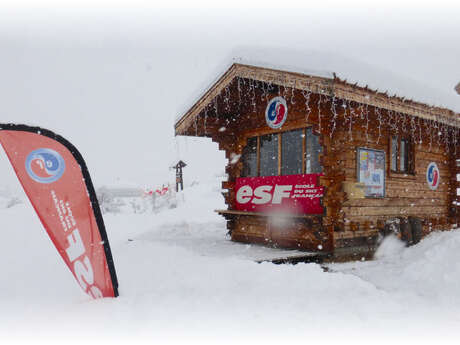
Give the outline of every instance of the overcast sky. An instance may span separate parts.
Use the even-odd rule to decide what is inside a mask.
[[[129,183],[155,186],[168,180],[168,166],[180,157],[190,164],[185,171],[189,178],[215,174],[224,170],[223,154],[207,141],[201,142],[174,138],[174,119],[207,82],[223,72],[219,68],[235,48],[241,46],[268,46],[299,50],[319,50],[354,58],[430,84],[436,88],[451,90],[460,79],[460,4],[438,1],[435,8],[421,2],[383,3],[347,2],[347,6],[324,0],[322,7],[285,8],[292,3],[283,1],[283,9],[276,8],[277,3],[263,2],[249,6],[243,2],[235,2],[236,8],[210,8],[212,4],[200,3],[200,9],[182,9],[180,3],[170,2],[176,9],[160,9],[138,3],[138,8],[128,8],[125,4],[109,7],[103,2],[97,3],[99,8],[86,6],[61,8],[52,3],[39,7],[9,5],[0,8],[0,122],[28,123],[55,130],[79,148],[87,162],[95,184]],[[0,157],[0,177],[7,182],[4,158]]]

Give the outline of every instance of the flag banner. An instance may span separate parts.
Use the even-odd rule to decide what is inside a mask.
[[[22,125],[0,125],[0,141],[32,205],[55,246],[82,289],[93,298],[112,297],[118,296],[118,285],[114,265],[104,224],[94,189],[85,163],[81,155],[74,146],[65,139],[48,130]]]

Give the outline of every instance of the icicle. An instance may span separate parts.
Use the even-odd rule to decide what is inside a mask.
[[[355,113],[354,108],[351,102],[350,101],[349,108],[349,137],[351,141],[353,140],[352,129],[353,120],[353,116],[355,116]]]
[[[450,152],[450,147],[449,136],[450,138],[449,131],[449,126],[448,128],[447,124],[443,123],[444,141],[445,146],[448,153]]]
[[[207,122],[208,114],[207,105],[204,110],[205,110],[204,113],[204,131],[206,135],[207,133]]]
[[[418,120],[419,136],[419,141],[418,141],[420,145],[423,143],[422,134],[422,127],[420,123],[421,120],[418,116]]]
[[[454,126],[453,131],[453,136],[454,152],[454,157],[456,160],[457,156],[457,149],[458,133],[459,132],[458,128],[455,128]]]
[[[433,107],[430,108],[431,122],[431,126],[434,130],[435,132],[435,136],[437,139],[437,143],[439,147],[441,143],[441,133],[438,124],[438,118],[436,113],[433,114]],[[434,117],[434,121],[433,119]]]
[[[287,97],[287,80],[286,76],[284,76],[283,87],[283,97],[286,101]]]
[[[196,116],[194,120],[195,132],[195,136],[198,136],[198,129],[197,122],[197,118]]]
[[[453,138],[453,128],[449,126],[446,123],[446,131],[447,137],[446,144],[448,152],[450,152],[452,141],[451,143],[451,138]]]
[[[398,113],[399,118],[401,123],[401,128],[403,133],[406,132],[407,126],[407,118],[406,114],[404,114]]]
[[[306,123],[308,123],[309,116],[311,112],[311,109],[309,105],[311,94],[311,92],[310,91],[306,91],[302,90],[302,94],[305,100],[306,114]]]
[[[388,122],[391,132],[396,135],[398,134],[398,130],[396,117],[395,113],[391,110],[388,110]]]
[[[267,93],[265,88],[265,84],[266,83],[262,82],[262,92],[260,100],[263,101],[267,99]]]
[[[207,134],[208,132],[208,128],[207,130],[206,124],[208,121],[208,107],[206,107],[204,112],[204,133]]]
[[[415,142],[416,140],[415,135],[416,137],[416,127],[415,120],[414,116],[410,116],[410,124],[411,134],[411,138],[412,142]]]
[[[255,91],[254,80],[250,79],[250,85],[249,83],[250,92],[252,89],[252,93],[251,104],[253,107],[253,112],[256,112],[256,107],[255,96],[256,98]]]
[[[364,104],[360,103],[358,107],[359,111],[359,116],[361,120],[364,120],[365,117],[364,112]]]
[[[375,109],[375,113],[376,113],[379,124],[378,122],[378,134],[377,143],[378,145],[381,137],[382,117],[382,116],[379,108],[377,106]]]
[[[294,91],[296,87],[296,79],[294,79],[293,87],[291,87],[291,104],[295,104],[294,97]]]
[[[317,106],[318,104],[318,127],[319,133],[323,132],[320,130],[322,129],[321,124],[321,94],[319,94],[318,101]]]
[[[217,97],[219,96],[216,96],[213,101],[214,110],[216,115],[217,118],[218,116],[218,110]]]
[[[228,113],[230,112],[230,108],[229,104],[230,94],[228,86],[228,84],[225,88],[225,96],[224,101],[226,105],[225,106],[226,112]]]
[[[363,107],[365,114],[366,124],[365,129],[366,127],[366,142],[368,143],[370,142],[369,137],[369,116],[368,112],[369,112],[367,103],[364,108]]]
[[[433,142],[433,137],[432,133],[433,129],[432,124],[432,120],[427,120],[426,125],[427,130],[429,135],[429,151],[431,151]]]
[[[400,129],[399,131],[400,127],[399,125],[401,118],[401,113],[397,112],[394,112],[394,118],[395,122],[394,126],[396,134],[397,135],[399,135]]]
[[[269,93],[272,89],[273,91],[273,86],[271,82],[268,82],[267,85],[267,91],[265,99],[265,101],[268,101]]]
[[[330,134],[330,138],[332,139],[334,131],[335,131],[336,127],[336,121],[337,115],[336,106],[335,102],[336,102],[335,94],[332,98],[331,103],[331,111],[333,115],[332,120],[331,118],[332,124],[332,126]]]
[[[238,95],[239,109],[241,106],[241,79],[239,76],[237,79],[237,85]]]

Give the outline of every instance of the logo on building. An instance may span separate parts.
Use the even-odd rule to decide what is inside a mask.
[[[437,164],[433,162],[431,162],[428,166],[426,174],[426,178],[428,185],[431,190],[436,190],[439,184],[440,176],[439,170]]]
[[[266,108],[265,115],[266,121],[269,127],[274,129],[278,129],[282,127],[285,122],[287,117],[288,111],[287,105],[285,99],[282,97],[274,97],[268,104]]]
[[[25,164],[26,170],[30,177],[37,182],[46,184],[54,182],[61,178],[65,170],[65,162],[61,155],[55,151],[47,148],[43,148],[32,151],[27,157]]]

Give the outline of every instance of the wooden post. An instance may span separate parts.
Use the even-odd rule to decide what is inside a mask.
[[[176,165],[171,168],[174,168],[176,171],[176,192],[178,192],[180,186],[180,190],[182,190],[184,189],[183,184],[183,175],[182,168],[186,166],[186,165],[187,164],[180,160]]]

